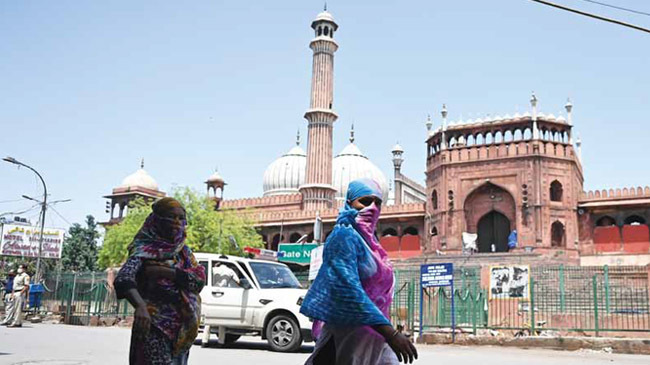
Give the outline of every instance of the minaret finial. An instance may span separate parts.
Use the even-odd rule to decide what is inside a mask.
[[[300,144],[300,129],[298,129],[297,132],[296,141],[296,145],[299,146]]]
[[[325,0],[324,5],[324,11],[327,11],[327,3]]]
[[[144,158],[142,158],[141,161],[141,169],[144,169]]]
[[[567,113],[567,123],[570,125],[572,125],[572,111],[573,105],[571,102],[570,98],[567,98],[567,102],[565,105],[565,109]]]
[[[354,126],[353,122],[351,126],[350,137],[350,143],[354,143],[355,139],[354,134]]]

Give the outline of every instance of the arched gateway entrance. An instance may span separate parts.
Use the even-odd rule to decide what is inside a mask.
[[[506,252],[508,249],[508,237],[511,231],[509,219],[504,215],[496,211],[492,211],[485,215],[479,220],[477,232],[478,234],[478,248],[479,252],[493,252],[492,244],[494,246],[494,252]]]
[[[464,207],[466,222],[465,231],[478,234],[478,248],[479,252],[493,252],[492,245],[494,245],[494,252],[504,252],[508,251],[508,237],[514,227],[516,210],[514,197],[506,190],[492,183],[486,183],[473,191],[466,199],[464,203]]]

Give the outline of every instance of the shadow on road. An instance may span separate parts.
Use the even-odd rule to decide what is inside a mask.
[[[243,350],[252,350],[271,351],[271,350],[268,344],[264,342],[260,342],[238,341],[232,344],[220,345],[217,340],[211,340],[208,344],[208,348],[220,349]],[[295,353],[301,353],[305,354],[313,352],[314,346],[312,345],[304,345]]]

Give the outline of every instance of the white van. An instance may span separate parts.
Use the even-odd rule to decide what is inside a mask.
[[[242,335],[255,335],[267,340],[273,351],[290,352],[299,349],[303,341],[312,341],[310,320],[299,312],[302,301],[307,292],[285,264],[271,261],[247,259],[240,257],[215,254],[195,253],[195,257],[206,270],[207,282],[201,293],[202,305],[203,344],[207,344],[210,333],[216,333],[221,344],[234,342]],[[225,279],[214,269],[220,263],[235,272],[239,285],[235,280]]]

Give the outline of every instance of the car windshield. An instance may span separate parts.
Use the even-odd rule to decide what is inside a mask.
[[[268,263],[250,262],[250,265],[262,289],[273,288],[301,288],[300,284],[292,272],[286,266],[282,265]]]

